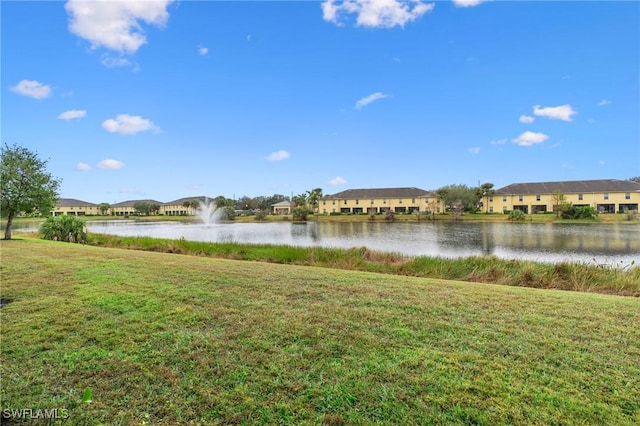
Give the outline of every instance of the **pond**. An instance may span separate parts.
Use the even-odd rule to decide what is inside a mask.
[[[310,222],[298,224],[289,222],[190,224],[174,222],[92,221],[87,222],[88,232],[128,236],[145,236],[174,239],[183,238],[196,241],[281,244],[297,246],[316,246],[345,248],[364,247],[379,251],[395,252],[410,256],[436,256],[452,258],[480,255],[492,255],[506,259],[520,259],[548,262],[570,261],[625,266],[640,259],[640,226],[633,224],[565,224],[459,222],[422,222],[418,223],[396,222]]]

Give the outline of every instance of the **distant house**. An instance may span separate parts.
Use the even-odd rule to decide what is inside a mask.
[[[515,210],[520,210],[527,214],[533,213],[552,212],[557,201],[554,194],[561,193],[566,203],[571,203],[575,206],[592,206],[602,213],[612,213],[633,210],[637,211],[640,203],[640,183],[630,181],[610,179],[592,180],[524,183],[515,183],[496,190],[493,194],[486,195],[483,201],[488,208],[488,212],[501,212]]]
[[[141,203],[154,204],[160,206],[164,203],[155,200],[145,199],[143,200],[129,200],[114,204],[111,205],[110,208],[111,215],[120,216],[126,216],[138,214],[138,212],[135,207],[136,204]]]
[[[99,206],[96,204],[70,198],[60,198],[53,209],[50,213],[54,216],[67,215],[83,216],[88,215],[96,215],[100,214]]]
[[[319,211],[324,214],[337,213],[357,214],[366,213],[382,213],[388,211],[396,213],[429,212],[433,211],[440,212],[444,208],[434,192],[414,187],[400,187],[398,188],[385,188],[351,189],[323,197],[320,202]]]
[[[161,204],[159,213],[165,215],[173,216],[177,215],[179,216],[186,215],[190,216],[195,215],[195,211],[199,206],[201,202],[205,202],[209,197],[201,196],[196,196],[194,197],[190,197],[182,198],[169,202]]]
[[[293,203],[287,200],[283,200],[283,201],[278,202],[271,205],[272,211],[273,214],[278,215],[289,215],[292,213]]]

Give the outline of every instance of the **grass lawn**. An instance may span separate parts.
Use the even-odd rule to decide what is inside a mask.
[[[420,424],[553,424],[634,425],[640,423],[640,304],[639,298],[479,284],[363,272],[96,247],[27,239],[0,242],[0,298],[12,301],[1,309],[0,409],[68,409],[66,424]],[[84,388],[92,389],[93,402],[81,403]]]

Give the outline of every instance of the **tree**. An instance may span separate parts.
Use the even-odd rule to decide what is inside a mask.
[[[637,182],[635,183],[640,183],[640,176],[634,176],[636,177],[632,177],[628,179],[628,181]]]
[[[316,188],[310,191],[307,191],[307,201],[317,216],[318,213],[319,201],[323,196],[323,192],[321,188]]]
[[[553,210],[555,213],[557,218],[558,217],[562,211],[565,204],[566,203],[564,194],[561,191],[557,190],[555,191],[554,191],[552,195],[552,200]]]
[[[438,200],[438,198],[433,199],[433,198],[429,200],[428,205],[428,212],[431,216],[431,220],[435,220],[435,215],[439,205]]]
[[[151,208],[151,204],[150,204],[146,202],[136,202],[133,207],[135,207],[134,208],[138,214],[144,216],[149,215]]]
[[[7,223],[5,231],[5,239],[11,239],[11,229],[14,217],[22,212],[32,214],[36,213],[48,215],[58,199],[58,192],[61,181],[53,176],[46,170],[47,160],[41,160],[36,153],[17,145],[9,146],[5,144],[0,154],[0,209],[3,215],[7,215]]]
[[[441,188],[436,191],[437,198],[444,202],[445,208],[452,209],[454,204],[461,203],[464,211],[473,211],[477,210],[477,206],[480,199],[476,188],[471,188],[466,185],[449,185]]]
[[[295,208],[293,210],[292,214],[294,220],[305,221],[307,220],[307,216],[309,212],[307,205],[307,193],[303,193],[295,196],[292,199]]]
[[[495,184],[487,182],[483,183],[480,187],[476,188],[476,194],[478,198],[484,202],[484,197],[487,196],[487,197],[492,195],[496,192],[493,188]],[[488,213],[489,208],[488,201],[485,207],[485,212]]]
[[[98,207],[102,215],[106,215],[106,213],[110,208],[111,207],[109,203],[103,202],[104,203],[100,203],[100,204]]]
[[[233,207],[235,203],[235,201],[231,199],[229,199],[221,195],[218,196],[214,198],[214,202],[217,208],[229,207]]]

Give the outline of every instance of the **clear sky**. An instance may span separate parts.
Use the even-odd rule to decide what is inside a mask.
[[[162,202],[198,195],[234,197],[300,193],[320,186],[327,195],[352,188],[415,186],[432,190],[450,184],[494,183],[496,188],[519,182],[615,178],[624,179],[640,175],[640,4],[636,2],[477,1],[400,2],[395,0],[305,1],[74,1],[1,2],[1,143],[22,145],[49,159],[48,171],[62,179],[61,196],[98,203],[150,198]]]

